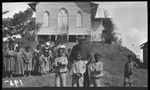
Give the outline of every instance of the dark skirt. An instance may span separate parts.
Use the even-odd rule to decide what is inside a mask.
[[[88,67],[86,67],[86,72],[84,74],[84,87],[89,87],[90,83],[89,78]]]
[[[10,57],[6,56],[8,57],[4,57],[3,60],[3,67],[4,69],[3,68],[4,72],[14,72],[15,58],[11,56]]]

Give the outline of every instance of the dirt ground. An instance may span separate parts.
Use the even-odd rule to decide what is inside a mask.
[[[46,75],[40,76],[35,76],[25,77],[27,76],[20,77],[6,78],[3,79],[2,85],[4,88],[7,87],[17,87],[14,82],[16,80],[18,80],[19,82],[18,87],[55,87],[55,74],[53,73],[51,73]],[[72,79],[70,75],[68,73],[67,80],[67,87],[71,87],[72,85]],[[14,86],[11,86],[10,82],[6,82],[7,80],[10,81],[11,80],[14,84]],[[20,82],[21,79],[22,83],[22,85]]]

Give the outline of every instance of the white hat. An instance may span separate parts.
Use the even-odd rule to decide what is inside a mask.
[[[16,44],[16,48],[17,47],[20,45]]]
[[[46,42],[46,45],[49,46],[51,44],[48,42]]]
[[[62,45],[57,48],[62,48],[66,49],[66,46],[64,45]]]

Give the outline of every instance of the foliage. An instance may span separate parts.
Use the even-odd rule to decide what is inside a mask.
[[[32,17],[33,13],[33,10],[30,8],[26,8],[28,9],[22,12],[21,10],[19,13],[14,14],[12,18],[5,18],[4,17],[2,26],[3,28],[3,37],[6,37],[7,35],[11,36],[14,35],[19,34],[23,37],[21,39],[17,39],[13,41],[16,42],[17,42],[23,45],[23,44],[30,45],[32,41],[33,43],[35,40],[35,35],[36,31],[38,31],[41,25],[42,24],[36,23],[35,22],[35,18]]]
[[[33,13],[33,10],[30,8],[26,8],[28,9],[23,12],[21,10],[18,14],[17,12],[15,15],[14,14],[12,18],[8,18],[4,20],[3,18],[3,32],[4,36],[6,36],[5,34],[13,35],[17,34],[21,34],[23,37],[30,34],[30,35],[35,34],[36,31],[40,28],[40,24],[38,23],[37,25],[35,22],[35,18],[32,17]]]
[[[102,34],[102,38],[103,38],[105,43],[112,44],[112,42],[117,42],[117,40],[116,40],[114,31],[116,28],[111,18],[104,18],[103,21],[103,25],[105,29],[106,30],[103,30]]]

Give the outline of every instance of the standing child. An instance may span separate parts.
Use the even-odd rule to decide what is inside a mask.
[[[71,69],[71,64],[72,66],[70,59],[71,49],[70,47],[67,51],[66,56],[68,60],[68,68],[70,72]]]
[[[32,66],[33,54],[30,50],[32,49],[29,47],[24,48],[26,49],[26,52],[23,53],[25,58],[25,71],[26,69],[25,73],[26,71],[26,76],[30,76],[32,71]]]
[[[38,45],[37,45],[35,50],[34,48],[33,59],[33,63],[32,63],[34,74],[38,74],[39,64],[40,66],[39,62],[40,52],[40,45]]]
[[[39,62],[38,73],[42,76],[45,72],[45,61],[46,59],[44,55],[42,53],[39,57]]]
[[[58,56],[56,57],[54,62],[55,70],[56,80],[55,78],[56,82],[56,87],[66,87],[66,76],[68,71],[67,67],[68,63],[67,57],[65,56],[64,49],[63,48],[59,48],[58,51]]]
[[[131,78],[133,75],[132,69],[133,67],[134,66],[138,68],[138,65],[134,62],[133,61],[134,57],[132,55],[128,55],[128,59],[129,61],[125,63],[125,67],[124,65],[125,69],[124,76],[124,82],[123,86],[126,87],[124,86],[128,83],[131,88]]]
[[[99,60],[101,60],[101,55],[98,53],[97,53],[94,55],[95,61],[89,65],[89,69],[91,82],[92,84],[93,82],[93,86],[96,87],[100,87],[101,85],[100,81],[101,83],[101,76],[103,76],[103,63]]]
[[[89,63],[85,60],[84,62],[81,58],[81,55],[78,51],[76,55],[76,60],[74,60],[72,67],[72,86],[75,87],[83,87],[84,79],[84,74],[86,71],[86,64]]]

